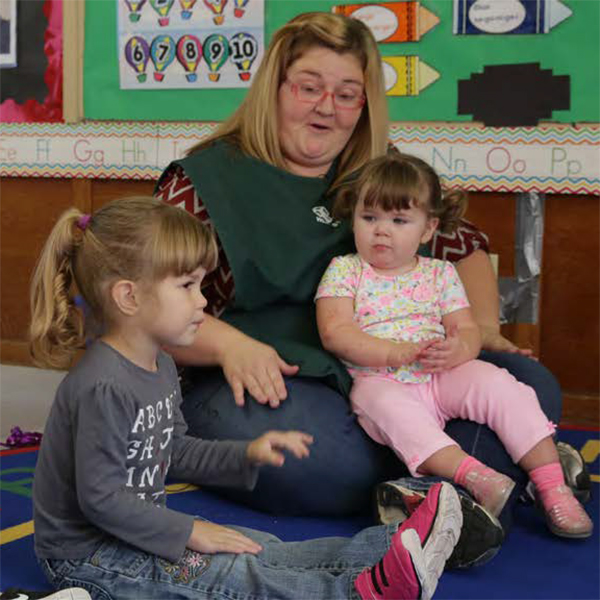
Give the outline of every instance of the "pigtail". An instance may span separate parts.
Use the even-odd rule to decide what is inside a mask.
[[[466,212],[468,203],[468,198],[466,193],[459,189],[452,189],[454,190],[444,191],[442,196],[441,209],[438,215],[440,222],[439,230],[443,233],[449,234],[454,232],[458,226],[460,221]]]
[[[77,224],[84,215],[77,209],[73,208],[64,212],[58,220],[45,244],[33,274],[30,291],[31,322],[30,327],[30,350],[36,364],[58,368],[64,368],[68,366],[75,351],[83,346],[84,338],[84,326],[82,312],[76,307],[73,297],[74,278],[73,265],[78,246],[82,243],[85,233]]]

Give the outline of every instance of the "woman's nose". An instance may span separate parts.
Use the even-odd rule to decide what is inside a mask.
[[[315,107],[316,110],[321,114],[329,115],[335,113],[334,92],[324,92],[323,96],[320,98]]]

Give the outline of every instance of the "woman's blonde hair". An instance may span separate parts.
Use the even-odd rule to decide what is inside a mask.
[[[367,208],[377,206],[386,211],[407,209],[411,207],[424,208],[430,218],[438,218],[440,222],[439,229],[442,233],[452,233],[467,210],[467,195],[458,189],[447,191],[443,189],[438,175],[428,163],[414,156],[400,153],[397,149],[391,148],[386,156],[380,157],[368,163],[355,180],[344,185],[334,201],[333,214],[338,219],[352,219],[357,205],[361,200]]]
[[[275,32],[245,98],[234,114],[221,124],[213,135],[190,149],[189,154],[193,153],[217,139],[226,138],[233,142],[246,154],[280,168],[285,168],[285,162],[279,139],[277,122],[278,108],[278,92],[291,65],[312,48],[319,47],[330,49],[340,54],[350,54],[360,62],[364,76],[366,103],[360,118],[348,143],[341,153],[333,186],[344,180],[347,175],[360,168],[369,160],[385,153],[388,131],[388,114],[381,60],[375,39],[367,26],[360,21],[345,16],[322,12],[312,12],[299,15]]]
[[[123,279],[152,284],[170,275],[177,276],[192,272],[200,266],[212,271],[216,264],[217,250],[213,235],[199,220],[180,208],[170,206],[150,197],[132,197],[112,201],[90,216],[75,208],[65,211],[54,226],[44,246],[33,275],[30,293],[31,318],[30,331],[30,346],[32,355],[38,364],[59,368],[68,366],[74,352],[84,345],[84,315],[77,298],[79,293],[85,303],[86,315],[98,329],[106,323],[110,314],[109,290],[112,283]]]

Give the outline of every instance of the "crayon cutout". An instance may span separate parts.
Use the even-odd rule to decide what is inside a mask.
[[[572,10],[563,4],[562,0],[454,0],[453,31],[454,35],[511,34],[545,34],[572,15]]]
[[[371,30],[377,42],[387,43],[398,42],[412,42],[419,41],[423,35],[436,26],[440,20],[438,16],[422,6],[419,1],[412,0],[405,2],[383,2],[375,4],[354,4],[333,6],[332,12],[352,17],[365,23]]]
[[[487,126],[507,127],[512,126],[536,126],[540,119],[552,119],[552,110],[568,110],[570,106],[570,76],[555,76],[550,69],[541,69],[539,63],[514,64],[486,66],[481,74],[474,73],[469,80],[458,80],[458,114],[473,114],[473,120],[482,122]]]
[[[386,91],[387,96],[415,96],[419,95],[421,91],[440,78],[440,74],[426,63],[420,60],[418,56],[384,56],[382,59]]]

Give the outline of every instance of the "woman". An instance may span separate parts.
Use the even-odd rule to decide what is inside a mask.
[[[193,148],[186,159],[170,164],[159,182],[156,195],[169,203],[182,205],[213,226],[220,243],[220,265],[205,293],[214,316],[205,322],[202,334],[189,350],[172,350],[178,364],[217,367],[211,371],[194,369],[182,410],[193,434],[208,438],[253,438],[268,428],[295,428],[315,436],[310,459],[299,464],[290,457],[282,470],[265,470],[254,493],[234,496],[258,508],[281,514],[346,514],[365,508],[376,482],[404,475],[390,451],[369,440],[352,417],[347,400],[350,381],[343,367],[320,346],[314,318],[313,296],[318,282],[331,257],[351,249],[351,231],[330,217],[331,200],[339,183],[374,157],[386,152],[388,127],[387,105],[377,44],[367,27],[358,21],[326,13],[310,13],[297,16],[275,33],[244,102],[210,139]],[[508,368],[519,380],[534,386],[547,417],[558,422],[561,406],[560,390],[549,372],[511,346],[499,335],[497,293],[489,258],[474,242],[478,233],[470,236],[472,251],[457,264],[480,323],[490,327],[486,348],[494,352],[481,357]],[[489,465],[524,483],[525,475],[515,468],[492,431],[473,422],[451,422],[446,429],[465,449]]]

